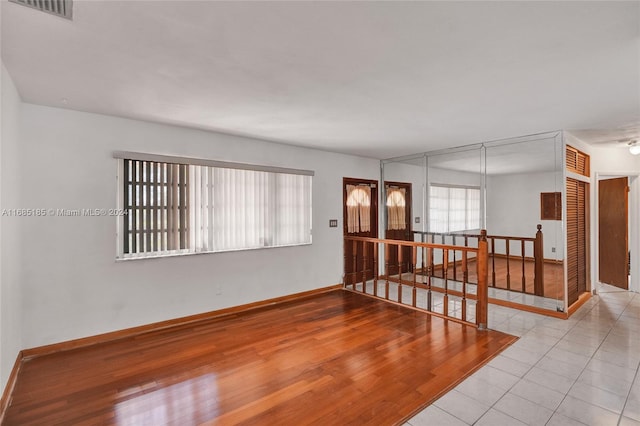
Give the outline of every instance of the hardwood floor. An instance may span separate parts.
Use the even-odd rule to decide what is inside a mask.
[[[499,332],[483,331],[351,292],[339,290],[297,300],[153,332],[116,341],[24,360],[3,423],[7,425],[101,424],[136,425],[255,424],[399,424],[442,394],[514,341],[514,337]]]
[[[544,296],[553,299],[562,299],[564,296],[564,268],[562,263],[557,263],[545,262],[544,267]],[[495,268],[495,288],[507,289],[507,263],[505,258],[497,257],[493,260],[490,256],[489,261],[489,285],[492,286],[492,261],[494,262]],[[519,259],[513,259],[509,262],[510,288],[519,291],[522,289],[522,261]],[[525,289],[530,294],[534,293],[534,261],[525,261]],[[471,259],[468,264],[469,272],[469,281],[475,283],[477,281],[475,260]],[[453,279],[453,267],[449,265],[448,272],[448,278]],[[458,264],[456,274],[461,277],[461,268]],[[441,269],[436,271],[436,276],[442,276]]]

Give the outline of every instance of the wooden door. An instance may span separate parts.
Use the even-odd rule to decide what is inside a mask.
[[[599,281],[608,284],[627,290],[628,284],[628,177],[609,179],[599,181],[598,202],[599,221],[598,225],[599,245]]]
[[[567,234],[567,269],[568,303],[570,305],[578,300],[579,295],[587,290],[588,250],[588,184],[584,182],[571,178],[567,178],[566,188],[567,204],[566,232]]]
[[[364,179],[350,178],[343,178],[343,236],[352,236],[378,238],[378,202],[377,181]],[[364,273],[367,280],[372,279],[377,271],[374,271],[373,244],[367,244],[366,257],[363,249],[364,244],[358,242],[355,246],[351,243],[344,243],[345,269],[344,283],[351,284],[361,281]],[[366,218],[360,215],[367,215]],[[366,264],[363,263],[366,258]]]
[[[385,226],[385,238],[396,240],[413,241],[412,222],[412,183],[394,182],[385,181],[386,206],[387,210],[387,222]],[[412,247],[400,247],[402,258],[400,262],[399,257],[399,251],[397,246],[390,246],[388,258],[387,273],[393,275],[398,275],[400,266],[403,273],[413,271]],[[404,214],[397,215],[400,207],[399,204],[404,204],[403,208]],[[399,220],[402,215],[402,220]]]

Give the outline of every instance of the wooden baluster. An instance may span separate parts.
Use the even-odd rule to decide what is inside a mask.
[[[506,247],[506,263],[507,273],[506,277],[507,281],[507,289],[511,290],[510,273],[510,264],[509,259],[510,261],[510,240],[508,237],[505,241]]]
[[[434,269],[435,269],[434,260],[435,262],[433,249],[429,249],[429,268],[430,276],[433,276],[435,272]],[[434,241],[435,235],[431,234],[431,242],[433,245]]]
[[[427,275],[427,310],[430,311],[432,310],[432,292],[431,288],[432,280],[432,274],[430,273],[428,274]],[[427,258],[431,259],[431,263],[433,260],[433,248],[427,248]],[[431,270],[431,266],[428,266],[429,270]]]
[[[352,244],[353,254],[353,276],[352,287],[355,291],[356,289],[356,285],[358,281],[357,272],[358,271],[357,266],[357,241],[353,240]]]
[[[464,244],[465,248],[468,247],[468,235],[465,235],[464,240]],[[467,273],[467,277],[464,279],[468,280],[468,271]]]
[[[367,293],[366,287],[367,279],[367,270],[368,260],[367,251],[368,253],[367,247],[367,243],[366,241],[362,241],[363,261],[363,270],[362,275],[363,293]]]
[[[444,245],[445,245],[445,240],[446,242],[445,236],[443,233],[441,236],[441,244]],[[443,272],[442,278],[443,276],[444,278],[444,261],[442,264]]]
[[[385,274],[386,278],[385,291],[385,299],[389,300],[389,277],[390,273],[389,268],[389,257],[390,259],[389,245],[386,243],[384,244],[385,248],[385,269],[386,273]]]
[[[449,267],[445,268],[445,253],[443,249],[442,252],[442,260],[441,265],[442,273],[441,277],[444,278],[445,276],[445,270]]]
[[[413,273],[413,277],[412,300],[412,306],[416,308],[417,302],[417,289],[416,285],[417,281],[417,258],[418,260],[417,251],[417,247],[413,246],[415,247],[412,247],[412,255]]]
[[[397,263],[398,271],[398,302],[402,304],[402,273],[403,251],[403,247],[399,242],[397,245],[397,253],[398,265]]]
[[[456,281],[457,281],[456,255],[456,251],[454,249],[453,254],[453,280]],[[456,236],[454,233],[452,240],[454,247],[456,244]]]
[[[526,285],[525,266],[525,260],[526,262],[525,255],[525,240],[521,240],[521,245],[522,265],[522,292],[526,294]]]
[[[348,278],[348,266],[349,260],[347,254],[347,252],[348,240],[346,236],[343,240],[343,266],[344,270],[343,277],[343,284],[345,288],[347,287],[349,279]]]
[[[488,272],[487,245],[486,234],[486,230],[481,230],[481,236],[478,242],[477,263],[477,274],[478,278],[477,289],[476,316],[476,324],[480,330],[485,330],[487,327],[488,309],[488,288],[487,284]]]
[[[373,276],[373,295],[377,297],[378,277],[378,261],[379,263],[378,254],[378,243],[374,241],[373,246],[373,272],[372,270]]]
[[[491,286],[494,287],[496,286],[496,282],[495,263],[495,239],[491,237],[491,243],[492,263],[492,277]]]
[[[442,249],[443,253],[443,274],[444,286],[443,309],[443,315],[448,317],[448,258],[449,256],[448,249]]]
[[[422,276],[424,277],[428,275],[428,269],[427,260],[428,258],[427,253],[428,251],[426,247],[423,247],[422,252]],[[425,282],[424,278],[422,278],[422,282],[424,283]]]
[[[537,231],[534,244],[534,294],[538,296],[544,296],[544,259],[543,240],[542,225],[538,223],[537,227]]]
[[[462,282],[462,300],[461,305],[462,311],[462,315],[461,317],[462,321],[466,321],[466,312],[467,308],[466,297],[466,291],[468,276],[467,256],[467,252],[465,249],[462,253],[462,271],[463,275]]]

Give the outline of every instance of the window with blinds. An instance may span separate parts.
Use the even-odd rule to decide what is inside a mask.
[[[215,252],[307,244],[311,244],[311,210],[312,172],[256,166],[208,161],[193,161],[170,158],[171,161],[161,161],[161,155],[148,160],[138,154],[130,158],[120,158],[120,201],[124,213],[120,224],[118,257],[124,259],[208,252]]]
[[[429,201],[429,232],[445,233],[472,230],[480,229],[480,187],[444,185],[438,185],[430,184]]]

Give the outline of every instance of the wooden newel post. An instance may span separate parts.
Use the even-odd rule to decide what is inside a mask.
[[[478,276],[477,290],[476,323],[479,329],[483,330],[487,329],[488,307],[488,247],[486,230],[482,230],[478,242],[477,265],[477,278]]]
[[[347,275],[348,273],[347,245],[348,243],[346,238],[347,237],[343,238],[343,286],[346,288],[348,281]]]
[[[542,225],[538,223],[537,227],[537,231],[534,244],[534,294],[538,296],[544,296],[544,249],[543,240]]]

